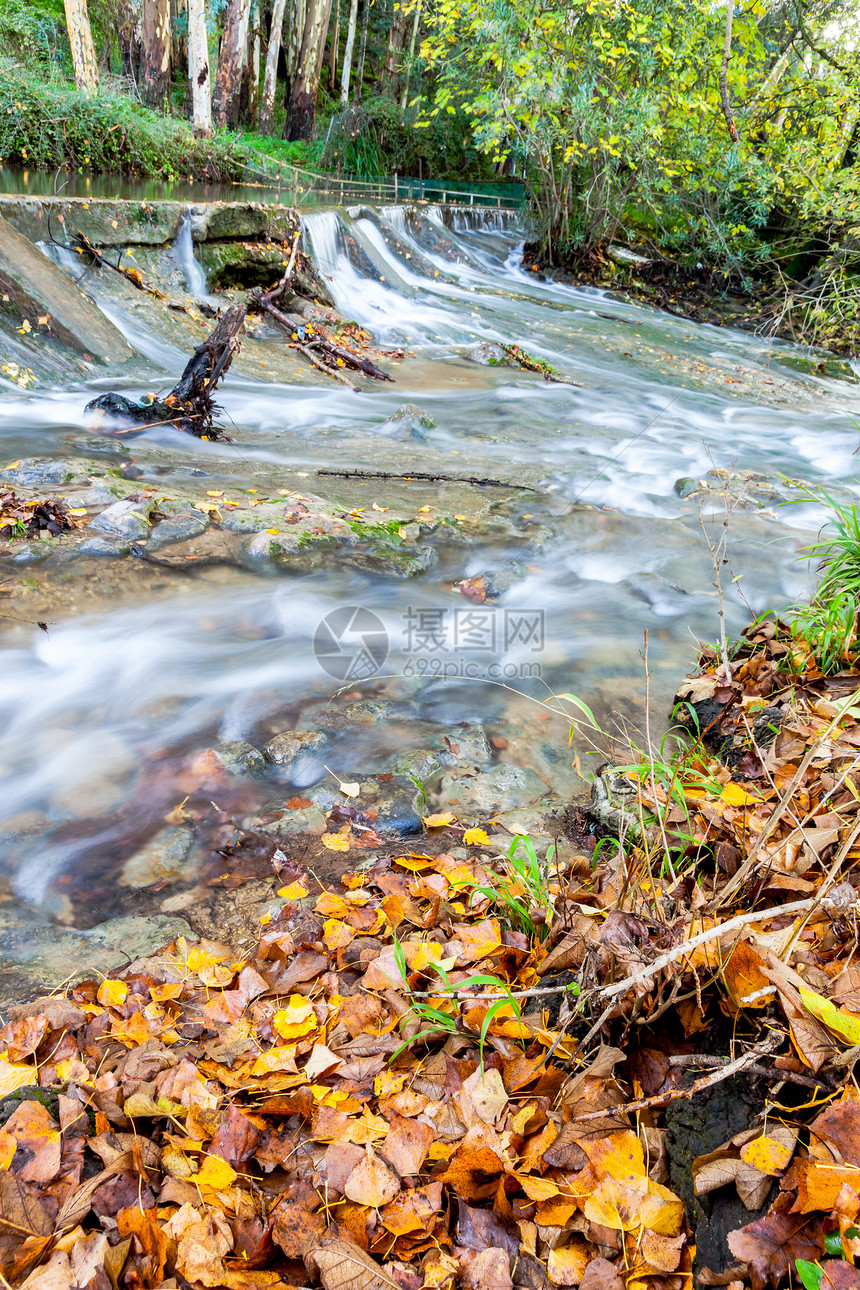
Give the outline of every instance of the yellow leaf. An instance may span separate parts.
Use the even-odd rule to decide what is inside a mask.
[[[806,987],[800,987],[800,994],[804,1007],[815,1019],[819,1021],[848,1045],[853,1046],[860,1044],[860,1015],[838,1007],[816,992]]]
[[[276,527],[270,527],[265,530],[266,533],[273,535],[279,534],[280,530]]]
[[[747,792],[736,783],[731,782],[725,785],[720,796],[720,800],[725,804],[731,806],[738,806],[759,803],[761,799]]]
[[[351,943],[355,935],[354,929],[340,919],[332,918],[324,922],[323,933],[323,938],[327,949],[331,951],[344,948]]]
[[[298,879],[289,885],[278,890],[277,895],[285,899],[292,900],[298,900],[308,895],[308,890]]]
[[[207,1154],[203,1164],[196,1176],[196,1182],[202,1188],[217,1191],[223,1191],[229,1188],[237,1177],[237,1173],[227,1162],[216,1156]]]
[[[764,1135],[742,1146],[740,1154],[744,1163],[768,1175],[779,1176],[789,1164],[793,1153],[793,1143],[789,1144]]]
[[[224,495],[223,490],[207,490],[207,496],[217,497],[221,497]]]
[[[19,466],[20,462],[15,460],[14,462],[10,463],[3,469],[6,470],[10,470],[15,468]]]
[[[83,515],[87,513],[87,508],[69,508],[68,513],[71,515]]]
[[[0,1169],[7,1171],[17,1150],[17,1142],[15,1138],[4,1130],[0,1130]]]
[[[556,1286],[578,1286],[590,1260],[590,1254],[586,1243],[582,1242],[561,1248],[556,1248],[550,1251],[548,1257],[547,1271],[552,1284]]]
[[[303,996],[293,995],[287,1008],[276,1011],[273,1020],[273,1027],[280,1036],[285,1039],[292,1039],[301,1037],[317,1029],[317,1021],[312,1006]]]
[[[349,841],[342,833],[324,833],[321,838],[322,843],[328,850],[345,852],[348,851],[350,846]]]
[[[0,1098],[20,1088],[36,1083],[38,1078],[38,1070],[31,1065],[10,1063],[5,1057],[0,1056]]]
[[[471,828],[464,831],[463,842],[467,845],[487,845],[490,841],[489,837],[483,829],[479,828]]]
[[[426,828],[431,829],[444,827],[453,823],[455,819],[455,815],[449,812],[434,814],[423,818],[423,822]]]
[[[97,1000],[103,1007],[121,1007],[125,1002],[128,995],[128,987],[126,983],[116,979],[105,979],[101,984],[97,992]]]
[[[535,1202],[547,1201],[560,1194],[559,1186],[552,1180],[519,1173],[514,1175],[517,1179],[528,1198]]]

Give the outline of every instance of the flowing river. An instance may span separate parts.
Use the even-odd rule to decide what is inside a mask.
[[[841,493],[855,488],[854,373],[825,376],[794,346],[680,319],[597,292],[542,280],[520,268],[523,234],[505,213],[428,210],[412,221],[395,208],[305,215],[306,240],[341,312],[371,330],[379,345],[407,351],[390,383],[356,394],[320,375],[318,385],[278,385],[231,373],[219,393],[234,442],[204,444],[162,427],[136,440],[149,452],[140,477],[174,486],[186,471],[207,472],[213,492],[247,480],[249,464],[313,494],[319,467],[474,477],[506,482],[469,533],[465,496],[485,497],[486,487],[399,483],[429,515],[456,504],[467,522],[449,542],[437,535],[422,571],[409,579],[324,557],[304,570],[257,575],[227,566],[208,579],[139,579],[133,561],[60,563],[54,575],[66,609],[45,632],[10,611],[0,643],[0,828],[6,909],[85,928],[134,908],[139,893],[116,884],[117,870],[196,786],[188,769],[195,755],[220,740],[247,740],[259,747],[278,730],[318,728],[328,705],[370,698],[387,702],[382,720],[341,726],[318,757],[312,750],[266,782],[244,782],[215,803],[239,816],[326,779],[383,771],[452,730],[484,727],[501,762],[531,769],[563,800],[598,761],[588,738],[536,702],[563,691],[579,695],[609,732],[644,728],[646,632],[654,722],[663,729],[674,686],[719,627],[711,543],[720,537],[725,510],[721,497],[675,482],[704,479],[715,469],[759,474],[729,521],[729,565],[721,569],[730,630],[809,591],[814,575],[800,551],[817,533],[822,512],[786,481],[803,481]],[[117,446],[89,437],[82,411],[94,388],[22,391],[5,382],[0,393],[0,431],[5,462],[31,456],[63,458]],[[125,392],[135,396],[175,380],[186,359],[179,349],[141,331],[118,306],[105,306],[152,372]],[[580,384],[552,384],[518,368],[467,361],[471,348],[516,343]],[[320,649],[322,621],[368,655],[365,668],[338,673]],[[351,506],[386,507],[386,485],[343,484]],[[75,579],[100,583],[104,606],[75,613]],[[470,578],[489,580],[491,595],[469,599],[452,585]],[[422,409],[407,434],[388,418],[405,402]],[[184,272],[195,275],[186,241]],[[26,575],[9,564],[4,579]]]

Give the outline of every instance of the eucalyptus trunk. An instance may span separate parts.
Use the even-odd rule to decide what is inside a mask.
[[[293,84],[289,102],[285,136],[289,141],[306,140],[312,137],[315,119],[316,102],[325,48],[325,41],[331,13],[332,0],[308,0],[307,12],[297,71]]]
[[[358,0],[351,0],[347,31],[347,35],[343,60],[340,91],[340,103],[341,107],[347,106],[349,97],[349,87],[352,59],[357,25],[358,5]]]
[[[402,65],[402,57],[406,34],[407,18],[405,8],[401,6],[399,0],[395,0],[389,36],[387,55],[380,78],[380,89],[396,100],[399,96]]]
[[[401,110],[405,111],[407,106],[410,83],[414,61],[421,14],[421,0],[416,0],[408,60],[405,70],[405,79],[400,102]]]
[[[166,103],[170,81],[170,62],[171,50],[170,27],[170,0],[143,0],[143,52],[140,87],[141,98],[150,106],[163,108]]]
[[[86,0],[65,0],[65,11],[70,45],[72,54],[76,86],[89,97],[97,93],[99,80],[97,64]]]
[[[272,135],[274,123],[274,102],[286,0],[274,0],[274,5],[271,23],[257,129],[261,135]]]
[[[230,0],[227,12],[219,57],[212,103],[213,123],[222,128],[235,129],[239,122],[243,73],[246,64],[250,11],[250,0]]]
[[[192,123],[194,135],[207,138],[212,132],[211,87],[205,0],[188,0],[188,56],[192,106]]]

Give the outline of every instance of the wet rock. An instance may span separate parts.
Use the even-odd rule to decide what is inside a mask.
[[[309,753],[323,754],[329,742],[327,736],[319,732],[308,730],[292,730],[275,735],[265,746],[263,751],[266,761],[279,766],[291,767],[300,757]]]
[[[478,603],[497,600],[514,585],[526,576],[526,571],[513,561],[501,569],[486,571],[478,575],[454,583],[462,596]]]
[[[797,497],[797,488],[787,484],[773,482],[760,473],[746,469],[727,469],[718,467],[711,471],[703,478],[684,477],[675,481],[674,488],[679,497],[686,498],[697,496],[722,501],[727,498],[737,507],[754,510],[791,500]]]
[[[222,741],[213,747],[213,752],[223,767],[232,775],[249,778],[260,778],[266,775],[266,762],[261,752],[251,744],[245,741]]]
[[[390,771],[400,775],[405,775],[415,780],[426,789],[429,782],[439,775],[444,766],[441,753],[437,750],[419,749],[399,755],[390,764]]]
[[[100,556],[119,557],[127,555],[129,550],[129,541],[117,535],[105,534],[89,538],[77,547],[76,554],[83,556]]]
[[[683,477],[676,480],[674,484],[674,490],[679,497],[684,499],[697,493],[705,491],[707,486],[703,480],[696,479],[692,477]]]
[[[380,433],[394,439],[412,438],[426,441],[429,432],[437,426],[432,416],[416,404],[408,403],[402,405],[384,421],[380,429]]]
[[[110,505],[116,500],[116,496],[108,485],[96,485],[74,495],[74,505],[81,507],[93,507]],[[122,491],[119,485],[115,485],[120,495]]]
[[[185,541],[202,534],[209,526],[208,520],[202,512],[195,510],[186,510],[173,515],[157,524],[152,530],[147,549],[153,551],[172,543]]]
[[[360,791],[358,797],[346,797],[330,781],[307,790],[305,795],[326,814],[336,807],[347,805],[359,811],[366,811],[373,808],[377,811],[373,827],[382,835],[412,836],[423,831],[422,813],[424,806],[423,790],[407,775],[365,777],[344,774],[343,782],[358,782]]]
[[[661,575],[651,572],[644,572],[630,575],[623,583],[633,594],[650,605],[656,614],[668,616],[683,612],[689,603],[689,593],[671,582]]]
[[[178,937],[191,935],[190,925],[180,917],[131,915],[109,920],[87,931],[69,930],[44,922],[28,911],[7,907],[0,911],[0,955],[9,966],[0,983],[0,1007],[18,1004],[64,983],[99,975],[108,975],[133,959],[153,954]]]
[[[440,746],[439,758],[443,765],[450,766],[461,764],[487,764],[493,761],[493,755],[484,730],[478,726],[468,726],[460,728],[452,728],[439,734]]]
[[[364,552],[349,552],[343,556],[343,563],[358,570],[376,575],[387,575],[402,578],[416,577],[424,573],[435,564],[438,558],[436,551],[431,547],[412,548],[408,549],[393,547]]]
[[[123,364],[132,359],[133,351],[123,336],[67,275],[4,218],[0,215],[0,293],[9,300],[14,312],[27,320],[47,315],[50,321],[50,330],[60,341],[98,363]]]
[[[349,730],[355,727],[370,727],[414,720],[416,715],[414,705],[389,699],[363,699],[338,706],[334,703],[314,704],[305,709],[303,717],[314,725],[325,731]]]
[[[50,541],[38,541],[16,554],[13,558],[16,564],[26,566],[39,564],[50,557],[55,549]]]
[[[261,832],[284,838],[309,834],[317,837],[326,832],[328,824],[322,809],[313,803],[305,807],[292,809],[286,807],[282,800],[268,805],[264,814],[276,813],[276,819],[262,821],[254,816],[243,821],[243,826]]]
[[[500,365],[507,366],[516,366],[508,357],[504,348],[498,344],[487,342],[482,342],[470,350],[466,356],[468,361],[479,365],[490,366]]]
[[[18,461],[16,465],[0,469],[0,483],[21,487],[56,487],[88,478],[86,463],[74,458],[47,459],[43,458],[25,458]]]
[[[453,809],[460,815],[493,815],[498,812],[528,805],[534,802],[546,792],[546,785],[532,769],[511,765],[499,765],[472,776],[464,777],[457,772],[450,772],[443,777],[436,796],[441,810]]]
[[[563,813],[566,805],[565,800],[554,794],[546,794],[532,805],[502,812],[493,818],[511,835],[511,843],[518,836],[524,836],[530,839],[539,853],[545,853],[548,847],[554,843],[561,829]]]
[[[128,500],[122,500],[114,503],[101,512],[88,526],[100,533],[117,535],[135,541],[148,538],[151,528],[147,515],[147,505]]]
[[[162,831],[139,851],[126,860],[122,868],[119,880],[121,886],[138,887],[147,887],[161,881],[174,882],[185,880],[192,876],[192,866],[189,862],[194,842],[194,835],[190,829],[180,826],[170,826]]]
[[[242,553],[250,563],[255,564],[277,560],[285,556],[293,554],[299,549],[299,541],[296,534],[281,532],[274,534],[265,531],[257,533],[245,543]]]

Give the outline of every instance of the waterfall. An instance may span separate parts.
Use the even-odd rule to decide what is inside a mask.
[[[204,271],[194,256],[191,215],[186,213],[183,218],[176,238],[175,247],[180,266],[186,278],[189,292],[193,296],[207,298],[208,288]]]
[[[379,212],[381,217],[398,233],[403,234],[407,232],[407,226],[406,222],[407,212],[407,207],[401,205],[381,207]]]
[[[309,241],[313,259],[317,268],[322,274],[332,275],[338,267],[339,253],[339,221],[336,211],[328,210],[302,216],[303,227]]]

